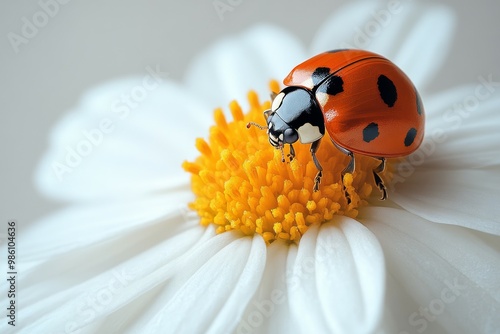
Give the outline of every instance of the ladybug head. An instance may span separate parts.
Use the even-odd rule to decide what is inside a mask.
[[[299,137],[297,131],[284,122],[276,113],[269,109],[264,112],[264,117],[266,118],[267,128],[261,125],[254,122],[250,122],[246,125],[248,129],[252,125],[257,127],[262,130],[266,130],[269,137],[269,142],[273,147],[277,148],[282,149],[285,143],[291,144],[297,141]]]
[[[277,148],[281,148],[285,144],[291,144],[296,142],[299,138],[297,131],[293,128],[280,117],[280,115],[271,109],[264,112],[264,115],[266,119],[267,127],[267,133],[269,137],[269,142],[273,147]]]
[[[246,126],[254,125],[262,129],[267,129],[270,144],[276,148],[281,148],[286,144],[294,144],[298,139],[302,143],[311,143],[322,137],[325,129],[323,115],[315,98],[309,90],[300,87],[293,86],[285,88],[278,94],[274,97],[271,109],[264,112],[264,117],[266,118],[267,128],[254,123],[250,123]]]

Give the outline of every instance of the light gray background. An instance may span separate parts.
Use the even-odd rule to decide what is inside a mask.
[[[162,69],[168,69],[171,78],[181,80],[184,72],[191,59],[219,37],[238,32],[260,21],[272,22],[287,29],[307,44],[321,23],[339,6],[347,1],[262,1],[244,0],[230,12],[225,13],[224,20],[220,20],[213,6],[213,0],[171,1],[147,0],[122,0],[94,1],[72,0],[59,7],[59,12],[25,45],[20,45],[20,53],[15,53],[7,38],[8,32],[21,33],[22,17],[30,18],[41,9],[38,1],[2,1],[0,5],[0,78],[1,82],[0,157],[0,221],[15,218],[24,224],[52,211],[61,205],[48,201],[37,194],[32,181],[34,168],[47,146],[47,138],[51,128],[61,115],[75,103],[83,91],[105,80],[128,74],[143,74],[146,65],[160,64]],[[431,88],[437,91],[455,84],[477,81],[478,76],[492,74],[495,81],[500,81],[499,61],[500,57],[500,2],[496,0],[466,1],[442,0],[437,2],[446,4],[454,9],[458,17],[458,25],[453,47],[453,55],[441,70]]]

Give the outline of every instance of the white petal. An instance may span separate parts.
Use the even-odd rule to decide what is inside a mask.
[[[276,241],[267,247],[266,266],[261,281],[257,290],[247,308],[236,330],[237,333],[250,333],[254,332],[267,333],[292,333],[293,328],[288,303],[286,281],[287,274],[286,269],[287,260],[289,249],[289,244],[280,241]]]
[[[118,197],[136,197],[141,194],[161,189],[171,188],[180,184],[186,184],[189,177],[180,167],[183,159],[195,157],[194,140],[196,136],[204,136],[207,132],[211,110],[193,100],[192,94],[176,84],[165,81],[152,90],[146,91],[142,79],[130,79],[110,83],[97,88],[87,94],[78,107],[59,122],[52,133],[49,151],[42,160],[36,174],[36,181],[41,191],[47,195],[62,200],[116,199]],[[124,94],[132,96],[141,89],[145,89],[147,95],[139,100],[132,100],[134,109],[122,101]]]
[[[317,53],[336,48],[353,48],[370,50],[383,55],[396,63],[411,79],[420,90],[432,79],[434,73],[441,67],[449,48],[454,25],[454,17],[448,9],[442,6],[428,5],[412,2],[389,2],[357,1],[340,8],[321,27],[312,44],[313,53]]]
[[[239,250],[242,257],[238,259],[238,253],[234,254],[234,261],[242,265],[246,254],[248,257],[248,261],[243,268],[237,281],[224,299],[224,305],[218,309],[217,315],[211,320],[211,324],[206,333],[219,333],[227,330],[236,328],[245,309],[253,294],[257,289],[261,281],[262,274],[267,260],[266,255],[266,245],[260,235],[256,235],[252,239],[251,249]],[[220,271],[220,267],[215,269],[217,278],[225,273]],[[224,285],[231,285],[228,279]],[[235,270],[238,266],[233,266],[231,270]],[[240,246],[237,248],[244,248]]]
[[[377,240],[365,227],[351,219],[343,218],[339,227],[332,224],[323,224],[320,230],[316,255],[319,261],[317,280],[319,295],[325,316],[331,329],[341,332],[351,333],[355,331],[364,332],[369,332],[378,324],[381,313],[381,307],[383,303],[385,280],[384,258]],[[322,256],[324,261],[319,260]]]
[[[146,230],[154,236],[166,238],[171,235],[180,231],[187,226],[191,227],[193,223],[189,222],[191,213],[187,207],[187,202],[193,196],[187,191],[154,196],[133,201],[102,205],[85,205],[69,207],[39,221],[28,225],[20,236],[21,242],[31,245],[23,253],[25,261],[41,261],[76,250],[94,247],[104,244],[112,239],[122,238],[123,242],[127,243],[137,238],[133,235],[139,231],[145,236]]]
[[[494,87],[485,87],[480,80],[477,84],[454,88],[428,99],[424,102],[427,114],[427,122],[425,139],[420,149],[407,159],[417,165],[424,163],[425,168],[451,169],[462,168],[478,168],[500,166],[500,132],[497,127],[500,122],[500,91],[494,91]],[[484,80],[489,81],[487,76]]]
[[[385,284],[385,278],[384,259],[381,248],[376,239],[365,227],[354,220],[346,217],[339,217],[332,223],[323,224],[321,228],[311,227],[301,240],[296,257],[292,255],[289,259],[291,275],[288,279],[288,289],[292,318],[297,320],[296,325],[300,332],[368,333],[373,331],[377,326],[381,318]]]
[[[192,254],[196,244],[212,246],[203,248],[203,252],[198,252],[197,260],[188,263],[194,267],[210,255],[210,249],[217,248],[217,243],[224,245],[220,239],[210,243],[213,237],[207,228],[208,233],[198,226],[178,231],[172,235],[161,235],[158,227],[147,227],[140,233],[115,238],[90,247],[72,250],[67,253],[56,256],[24,274],[20,283],[26,293],[21,295],[20,303],[26,306],[23,311],[25,329],[53,333],[55,329],[94,327],[100,320],[118,309],[134,307],[133,301],[142,297],[148,297],[150,291],[168,281],[174,288],[176,281],[170,278],[181,268],[188,274],[192,269],[188,266],[180,267],[178,260],[188,254]],[[183,225],[182,221],[178,219],[178,224]],[[231,241],[230,234],[226,238]]]
[[[470,231],[459,227],[434,224],[405,211],[396,209],[371,207],[363,209],[360,213],[361,219],[381,242],[387,260],[388,272],[395,280],[389,280],[388,292],[393,288],[401,293],[401,296],[391,296],[386,307],[395,314],[394,318],[398,331],[419,332],[427,331],[434,333],[445,331],[452,333],[491,333],[500,328],[500,320],[497,315],[500,304],[500,259],[498,252],[485,244]],[[404,300],[409,297],[415,302]]]
[[[500,139],[500,132],[496,129],[500,116],[497,111],[500,106],[500,97],[493,87],[483,85],[480,83],[476,86],[466,86],[453,89],[428,100],[426,107],[428,111],[426,137],[420,149],[396,167],[394,178],[388,186],[396,191],[390,198],[395,202],[409,211],[434,222],[460,225],[496,235],[500,234],[500,208],[497,204],[499,197],[497,185],[500,181],[500,148],[497,143]],[[464,102],[469,100],[475,96],[479,104],[473,109],[461,107]],[[478,96],[484,96],[479,100]]]
[[[385,304],[383,308],[384,316],[377,331],[374,333],[381,334],[393,333],[404,334],[408,334],[401,330],[407,327],[408,323],[408,315],[412,313],[419,308],[418,304],[398,280],[396,280],[389,270],[387,271]],[[433,334],[442,333],[440,332],[433,332]],[[414,333],[414,331],[409,331],[409,333]]]
[[[221,250],[213,256],[192,276],[185,283],[165,306],[158,310],[156,316],[145,326],[144,330],[151,333],[160,332],[178,333],[182,332],[197,333],[201,332],[218,333],[226,331],[231,332],[235,329],[248,303],[259,284],[266,260],[265,256],[266,250],[263,240],[259,235],[252,238],[239,238]]]
[[[269,92],[268,83],[271,78],[281,81],[296,64],[305,59],[305,53],[298,40],[279,28],[273,26],[261,24],[256,26],[237,36],[224,39],[215,44],[196,58],[188,70],[185,78],[187,85],[210,105],[216,107],[225,107],[231,100],[236,99],[244,106],[248,105],[246,95],[249,90],[255,90],[262,100],[269,98]]]
[[[430,170],[417,168],[412,175],[407,178],[400,178],[398,183],[393,183],[394,191],[391,195],[391,200],[398,204],[407,210],[428,220],[438,223],[458,225],[493,234],[500,235],[500,213],[498,185],[500,184],[500,172],[496,170]]]
[[[241,236],[236,233],[225,233],[215,236],[212,228],[208,228],[206,233],[195,245],[191,245],[189,249],[170,250],[170,253],[157,253],[158,260],[153,258],[137,259],[146,262],[158,262],[164,257],[170,259],[163,266],[157,267],[148,266],[141,270],[141,277],[132,282],[129,288],[116,298],[102,317],[103,321],[99,328],[99,332],[110,332],[117,328],[122,328],[124,332],[131,333],[154,333],[158,332],[157,325],[169,320],[171,313],[165,314],[164,309],[167,304],[172,301],[179,291],[185,289],[186,284],[195,276],[200,275],[200,270],[209,262],[213,262],[212,258],[217,256],[225,248],[235,241],[239,240]],[[173,244],[168,240],[167,244]],[[170,328],[166,324],[164,328]],[[169,254],[173,252],[173,257]]]
[[[294,244],[290,246],[287,262],[286,279],[289,304],[292,325],[296,333],[306,333],[310,332],[323,333],[328,332],[327,324],[321,311],[321,306],[319,302],[319,293],[316,282],[316,246],[319,230],[319,226],[313,224],[303,236],[300,241],[300,248]]]

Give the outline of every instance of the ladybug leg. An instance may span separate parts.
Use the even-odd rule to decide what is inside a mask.
[[[350,174],[354,173],[355,165],[355,160],[354,156],[352,152],[345,150],[348,152],[346,153],[350,158],[350,160],[348,164],[341,173],[341,179],[343,188],[347,202],[347,204],[350,204],[351,202],[350,194],[348,192],[343,182],[345,174],[349,173]]]
[[[271,102],[274,101],[275,98],[278,94],[274,92],[271,92],[270,94]]]
[[[285,162],[285,158],[283,145],[281,145],[280,144],[279,149],[281,153],[281,160],[283,164]]]
[[[350,157],[350,160],[348,164],[341,173],[342,177],[342,181],[346,173],[348,173],[352,174],[354,172],[355,166],[355,161],[354,156],[352,152],[348,151],[347,155]]]
[[[312,143],[310,150],[314,164],[318,170],[314,180],[314,184],[313,191],[315,192],[319,190],[319,185],[321,181],[322,173],[323,169],[318,160],[316,156],[316,152],[319,146],[320,142],[321,139],[318,139],[318,140]]]
[[[351,204],[351,199],[349,194],[343,182],[345,174],[349,173],[351,174],[354,172],[355,168],[355,160],[354,156],[352,152],[340,146],[332,140],[332,142],[337,149],[351,158],[348,164],[341,173],[341,180],[346,200],[347,200],[347,204]]]
[[[290,163],[295,157],[295,152],[294,148],[292,144],[289,144],[290,148],[290,150],[288,156],[290,160]]]
[[[383,200],[387,199],[387,191],[385,186],[383,180],[379,174],[380,173],[382,173],[385,169],[386,163],[386,159],[382,157],[383,158],[378,158],[380,161],[380,163],[373,171],[374,180],[376,185],[379,189],[382,195],[381,199],[379,200]]]

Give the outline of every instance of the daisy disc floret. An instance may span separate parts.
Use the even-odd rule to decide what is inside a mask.
[[[183,168],[192,174],[191,181],[195,199],[189,206],[199,214],[203,226],[215,224],[217,233],[239,229],[244,235],[260,234],[268,244],[278,239],[298,242],[309,226],[329,221],[335,215],[345,215],[353,218],[357,216],[359,207],[367,204],[374,185],[372,171],[379,162],[371,157],[356,156],[356,171],[345,175],[342,186],[340,176],[348,161],[348,157],[335,148],[329,139],[323,140],[317,154],[323,168],[323,179],[318,191],[312,191],[317,170],[311,158],[309,145],[295,145],[295,159],[283,162],[281,151],[272,147],[269,143],[267,133],[255,127],[247,128],[249,122],[261,123],[263,119],[263,111],[270,109],[270,101],[260,102],[256,93],[251,90],[248,94],[250,109],[246,114],[235,100],[228,105],[233,119],[229,123],[220,107],[214,111],[215,124],[210,128],[208,141],[202,138],[196,139],[196,147],[201,154],[194,162],[183,162]],[[271,89],[275,92],[280,91],[277,82],[271,82]],[[351,202],[346,201],[343,184]]]

